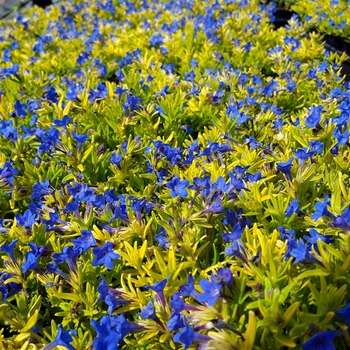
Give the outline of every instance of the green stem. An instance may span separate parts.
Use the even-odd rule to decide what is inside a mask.
[[[212,244],[213,244],[210,230],[211,230],[210,228],[206,228],[206,241],[211,243],[207,246],[206,253],[206,261],[208,267],[209,261],[209,255]],[[207,221],[209,225],[210,223],[213,215],[212,213],[208,215],[210,216],[209,217]]]

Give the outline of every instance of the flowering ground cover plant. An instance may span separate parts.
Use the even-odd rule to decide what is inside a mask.
[[[274,5],[245,0],[199,1],[82,1],[64,2],[48,8],[28,10],[14,20],[0,23],[1,64],[0,69],[0,200],[1,204],[0,239],[0,344],[3,349],[245,349],[349,349],[350,196],[349,143],[350,84],[344,82],[340,67],[345,57],[326,51],[319,34],[306,34],[307,26],[293,17],[287,28],[273,29]]]
[[[346,39],[350,39],[350,2],[347,0],[317,0],[307,1],[301,0],[296,2],[290,7],[295,11],[296,11],[310,28],[316,29],[322,33],[336,35]]]

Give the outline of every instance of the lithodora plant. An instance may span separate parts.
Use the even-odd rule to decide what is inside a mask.
[[[326,34],[338,36],[339,37],[348,40],[350,39],[350,14],[348,1],[343,0],[311,1],[303,1],[298,0],[292,7],[293,11],[297,12],[305,23],[310,29],[315,29],[324,35]]]
[[[0,345],[6,349],[173,349],[286,349],[349,348],[349,190],[349,84],[345,83],[340,67],[346,57],[326,52],[319,34],[306,35],[307,26],[293,17],[289,26],[275,31],[270,22],[276,7],[256,1],[173,1],[165,2],[139,1],[69,1],[46,8],[27,10],[13,21],[1,22],[0,105],[0,296]]]

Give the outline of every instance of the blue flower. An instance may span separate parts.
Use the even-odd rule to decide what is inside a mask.
[[[7,298],[15,294],[19,293],[22,289],[23,288],[21,284],[18,284],[14,282],[6,283],[7,280],[13,277],[13,275],[12,274],[4,273],[0,273],[0,292],[2,295],[2,302],[4,303]]]
[[[18,241],[18,239],[15,240],[11,242],[11,243],[7,245],[5,244],[0,247],[0,251],[1,251],[9,255],[10,258],[14,261],[16,260],[14,255],[13,250]]]
[[[93,202],[95,199],[95,190],[85,184],[83,184],[80,189],[80,191],[78,197],[81,202]]]
[[[26,262],[23,263],[21,267],[22,268],[22,272],[25,273],[29,270],[36,270],[38,269],[37,264],[37,262],[41,254],[36,244],[31,242],[29,244],[30,248],[31,246],[32,252],[28,252],[25,257],[26,258]]]
[[[166,114],[164,110],[161,106],[154,106],[154,110],[159,114],[167,115]]]
[[[289,205],[286,209],[285,217],[290,217],[292,214],[297,213],[297,214],[300,213],[299,204],[298,200],[296,199],[294,200],[292,200]]]
[[[79,199],[75,198],[73,202],[71,202],[67,203],[65,208],[64,211],[69,213],[70,212],[77,212],[77,211],[79,207]]]
[[[99,302],[103,299],[109,294],[111,289],[108,285],[103,275],[100,275],[102,280],[101,281],[97,289],[100,295],[98,299],[98,303]]]
[[[3,62],[11,62],[11,51],[10,49],[7,49],[3,50]]]
[[[99,336],[93,340],[93,349],[96,350],[116,350],[120,349],[118,344],[121,339],[121,337],[119,333],[114,331],[109,331],[108,336],[106,336],[106,338]]]
[[[301,44],[299,40],[295,39],[295,38],[288,35],[284,38],[284,43],[288,45],[289,44],[291,45],[293,53],[294,51],[295,53],[295,50],[301,46]]]
[[[134,211],[138,221],[141,226],[142,224],[142,210],[145,209],[145,213],[146,215],[150,213],[154,206],[151,204],[146,200],[140,200],[136,198],[134,198],[131,207]]]
[[[0,219],[0,233],[4,233],[9,231],[11,229],[9,228],[4,227],[4,223],[2,219]]]
[[[212,213],[214,214],[218,214],[223,212],[225,208],[225,207],[221,205],[223,198],[219,197],[217,197],[213,203],[209,204],[207,204],[205,209],[202,212],[202,214]]]
[[[160,227],[159,230],[160,231],[159,233],[155,235],[155,238],[158,242],[160,248],[165,249],[170,248],[171,244],[168,241],[167,233],[165,229],[162,227]]]
[[[122,105],[124,109],[124,116],[126,116],[129,109],[131,113],[132,112],[134,111],[141,105],[142,101],[141,99],[137,97],[130,94],[128,94],[127,97],[127,102]]]
[[[128,224],[131,224],[130,219],[129,221],[128,214],[126,209],[126,205],[122,203],[118,206],[115,207],[113,215],[110,219],[109,222],[111,222],[115,220],[115,219],[119,219],[123,221]]]
[[[2,135],[6,138],[13,141],[16,141],[18,136],[17,129],[12,125],[14,125],[12,120],[7,120],[9,121],[3,120],[1,120],[0,123],[0,135]]]
[[[92,103],[94,103],[97,98],[103,99],[107,96],[108,90],[103,82],[100,82],[96,88],[96,90],[91,90],[89,93],[89,101]]]
[[[210,192],[211,184],[210,180],[210,176],[206,176],[203,180],[197,177],[196,176],[193,180],[193,185],[189,186],[189,188],[198,192],[201,193],[202,197],[208,197]]]
[[[40,199],[44,196],[47,195],[51,194],[53,191],[51,187],[50,186],[49,180],[42,181],[44,182],[39,181],[35,184],[34,184],[32,188],[33,192],[31,196],[31,200]]]
[[[273,121],[273,125],[272,129],[274,130],[277,129],[281,132],[282,131],[282,127],[287,124],[287,123],[282,120],[284,119],[279,118],[275,121]]]
[[[310,247],[309,245],[304,243],[305,242],[301,239],[295,241],[291,239],[288,243],[288,251],[285,256],[291,256],[295,258],[294,262],[293,263],[295,264],[299,262],[302,263],[317,263],[319,264],[320,262],[316,257],[311,254],[310,253]]]
[[[228,209],[226,212],[226,218],[225,216],[222,220],[221,219],[222,223],[230,225],[233,227],[238,223],[239,223],[241,227],[243,227],[247,226],[251,227],[251,221],[242,216],[243,212],[243,209],[241,208],[236,211],[236,212],[231,209]]]
[[[102,77],[107,76],[107,69],[106,65],[105,65],[98,60],[100,59],[95,59],[95,63],[96,73],[95,73],[98,77]]]
[[[189,326],[187,321],[185,317],[185,328],[184,328],[174,336],[173,340],[175,341],[173,342],[179,342],[183,344],[184,346],[184,350],[188,349],[193,343],[195,340],[195,336],[196,332]]]
[[[291,158],[286,162],[281,162],[277,163],[277,171],[281,172],[286,175],[287,180],[291,181],[292,179],[291,169],[292,167],[293,158]]]
[[[133,323],[128,322],[125,318],[123,314],[119,316],[108,316],[106,315],[101,318],[100,323],[94,320],[91,320],[91,324],[95,331],[96,331],[97,335],[93,342],[93,350],[119,350],[119,342],[122,341],[123,337],[130,332],[134,331]]]
[[[71,242],[74,243],[76,249],[80,250],[80,253],[86,252],[89,248],[94,246],[97,244],[95,239],[91,231],[87,230],[81,230],[81,237],[80,237],[76,239],[71,239]]]
[[[348,302],[343,309],[344,310],[339,310],[335,311],[336,315],[343,319],[345,322],[348,328],[348,331],[350,331],[350,303]]]
[[[295,258],[294,263],[295,264],[299,262],[304,262],[307,256],[308,252],[308,246],[302,241],[304,240],[299,239],[297,242],[296,246],[295,248],[291,250],[290,255]]]
[[[27,114],[26,110],[27,106],[26,104],[21,104],[19,100],[17,100],[14,105],[15,110],[17,118],[24,118]]]
[[[271,97],[273,93],[274,92],[277,90],[275,89],[281,85],[273,79],[271,79],[271,81],[264,87],[259,89],[259,93],[261,94],[265,94],[266,96]]]
[[[112,248],[113,248],[113,246],[111,242],[106,242],[102,247],[98,247],[93,249],[93,253],[95,257],[92,262],[92,266],[98,266],[103,265],[107,267],[107,269],[111,270],[114,266],[114,260],[120,258],[120,255],[114,252]]]
[[[38,256],[36,256],[32,253],[30,252],[26,254],[26,262],[23,263],[21,267],[22,269],[23,274],[25,273],[29,270],[36,270],[37,268],[37,263],[38,257],[40,257],[40,255]]]
[[[324,198],[323,202],[318,202],[315,204],[316,212],[311,215],[311,219],[315,221],[319,219],[319,218],[323,216],[327,216],[333,218],[334,218],[334,216],[332,213],[331,214],[327,208],[329,201],[328,202],[329,197],[327,194]]]
[[[349,133],[348,129],[343,133],[339,132],[336,128],[333,133],[333,134],[335,138],[338,142],[337,146],[342,145],[344,145],[348,143],[349,139]]]
[[[157,293],[157,296],[160,301],[165,308],[166,304],[164,293],[164,289],[168,280],[168,278],[158,282],[153,286],[145,286],[144,288],[153,290],[153,291]]]
[[[246,253],[245,249],[240,240],[236,240],[229,246],[225,248],[225,255],[228,256],[235,256],[237,257],[245,263],[248,264],[247,254]]]
[[[80,252],[79,251],[74,249],[74,247],[70,246],[65,246],[62,252],[53,254],[53,258],[55,258],[58,264],[60,264],[64,262],[66,262],[71,271],[76,271],[77,269],[77,258],[80,254]]]
[[[229,189],[230,190],[228,183],[227,185],[225,179],[221,176],[218,177],[218,178],[212,186],[213,189],[218,191],[222,193],[226,193]]]
[[[183,344],[184,346],[183,350],[185,350],[189,348],[195,341],[204,342],[211,340],[211,338],[205,335],[200,334],[194,331],[195,330],[191,327],[189,325],[186,318],[184,318],[184,328],[174,336],[173,340],[175,341],[173,342],[179,342]]]
[[[53,121],[55,125],[61,127],[66,128],[66,127],[71,120],[71,119],[68,115],[64,115],[62,119],[57,119],[56,117]]]
[[[302,347],[303,350],[337,350],[332,342],[335,338],[335,331],[325,331],[320,333],[319,333],[312,336]]]
[[[333,243],[334,241],[333,236],[331,235],[321,235],[316,229],[312,228],[310,228],[309,232],[310,236],[304,236],[304,239],[311,244],[315,244],[316,245],[316,249],[317,251],[317,243],[318,239],[326,243]]]
[[[224,233],[223,232],[222,237],[225,243],[229,243],[240,240],[241,237],[243,233],[244,229],[238,222],[234,227],[231,233],[232,234]]]
[[[54,340],[43,349],[45,350],[49,350],[54,349],[58,346],[62,346],[67,348],[69,350],[75,350],[75,348],[71,345],[70,344],[73,340],[72,336],[69,334],[71,333],[75,335],[77,334],[75,330],[65,331],[63,330],[63,326],[60,324],[58,327],[58,332]]]
[[[123,158],[122,154],[120,152],[118,155],[114,152],[110,158],[109,161],[113,164],[117,165],[119,167],[121,162]]]
[[[155,321],[158,323],[160,323],[160,321],[157,315],[156,314],[154,306],[152,302],[153,301],[149,301],[147,305],[143,307],[141,311],[138,315],[139,316],[145,319],[150,319]]]
[[[176,313],[179,313],[185,309],[186,305],[185,301],[181,298],[179,293],[175,293],[172,298],[170,305]]]
[[[170,194],[173,198],[178,196],[187,197],[188,194],[186,188],[189,183],[189,181],[187,180],[179,180],[181,179],[177,176],[174,176],[171,181],[166,184],[166,187],[170,189]]]
[[[190,273],[188,276],[188,283],[181,286],[180,285],[179,291],[180,289],[179,295],[186,297],[191,296],[196,299],[198,296],[198,294],[196,290],[195,291],[194,278]]]
[[[310,128],[314,128],[319,125],[319,123],[321,119],[321,114],[323,111],[323,106],[321,105],[317,106],[312,106],[310,109],[310,113],[306,119],[305,122],[306,122],[306,126]]]
[[[189,72],[185,72],[184,76],[184,80],[187,81],[193,82],[196,76],[195,72],[192,70]]]
[[[169,279],[164,279],[158,282],[153,286],[147,286],[143,288],[154,290],[152,291],[154,291],[159,294],[159,293],[163,293],[165,287],[168,280]]]
[[[54,87],[52,87],[47,91],[46,95],[46,99],[52,103],[56,104],[58,101],[58,95]]]
[[[262,179],[263,178],[264,178],[261,173],[262,172],[258,172],[254,174],[252,174],[248,172],[246,174],[246,180],[252,183],[256,182]]]
[[[249,145],[252,150],[256,149],[264,147],[262,146],[264,145],[260,142],[256,141],[256,139],[252,136],[250,137],[245,139],[245,143]]]
[[[107,311],[109,315],[111,315],[115,308],[120,305],[130,304],[132,301],[130,300],[118,298],[115,296],[111,294],[108,294],[105,298],[104,300],[107,305],[108,305],[108,309]]]
[[[315,152],[316,151],[308,151],[307,148],[302,148],[304,149],[298,149],[297,151],[293,151],[294,155],[295,155],[299,162],[299,166],[302,167],[304,164],[306,160],[311,158]]]
[[[79,92],[76,85],[73,83],[68,85],[67,84],[68,89],[66,93],[66,97],[67,101],[74,101],[78,96],[78,92]]]
[[[89,140],[89,137],[86,135],[82,134],[78,134],[75,132],[72,133],[73,138],[77,141],[78,145],[78,150],[81,150],[82,144],[88,140]]]
[[[78,57],[76,63],[77,61],[77,64],[81,65],[86,62],[86,61],[89,57],[90,54],[87,52],[82,52]]]
[[[160,46],[161,45],[164,43],[164,39],[162,35],[160,34],[155,34],[151,37],[150,42],[151,46],[154,47],[158,45]]]
[[[173,313],[167,323],[167,327],[170,332],[178,330],[181,328],[185,327],[182,315],[180,313],[174,312]]]
[[[234,190],[238,191],[243,190],[249,191],[244,185],[243,181],[241,179],[237,179],[232,171],[230,171],[229,174],[230,180],[229,185],[229,189],[225,192],[228,193],[229,193]]]
[[[28,209],[29,210],[26,210],[23,216],[20,214],[16,214],[15,216],[17,221],[19,225],[30,229],[35,222],[36,215],[34,214]]]
[[[219,284],[212,281],[211,282],[203,278],[200,282],[200,286],[204,292],[202,294],[198,295],[197,300],[202,303],[207,302],[209,306],[213,306],[214,305],[221,294],[221,290],[222,286]]]
[[[333,227],[342,228],[348,230],[350,230],[350,209],[349,207],[345,209],[344,209],[343,213],[339,216],[335,217],[333,223],[331,224]]]
[[[219,268],[218,271],[217,275],[212,275],[211,278],[213,282],[219,284],[227,286],[230,286],[233,282],[233,275],[230,269],[231,268]]]
[[[11,182],[11,184],[14,180],[14,175],[18,174],[18,170],[17,169],[12,167],[11,163],[7,161],[4,165],[2,169],[0,169],[0,180],[7,180],[7,182]]]

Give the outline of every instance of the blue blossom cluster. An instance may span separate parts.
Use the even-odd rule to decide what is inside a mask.
[[[321,32],[328,35],[335,35],[349,40],[350,31],[349,16],[349,1],[333,0],[321,1],[315,0],[310,2],[298,1],[291,7],[308,23],[309,27],[315,28]]]

